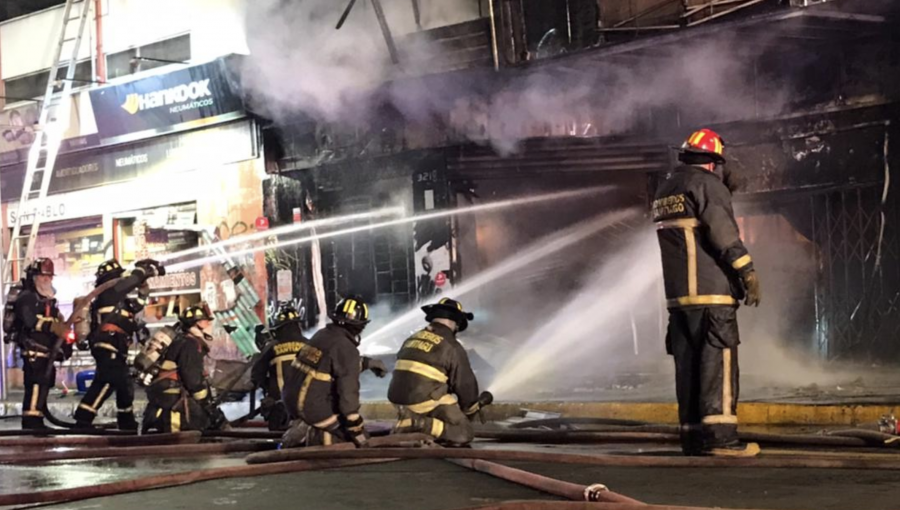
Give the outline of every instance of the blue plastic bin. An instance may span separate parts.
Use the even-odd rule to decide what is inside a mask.
[[[76,376],[76,383],[78,392],[83,393],[87,391],[88,387],[95,376],[95,370],[87,370],[79,372]]]

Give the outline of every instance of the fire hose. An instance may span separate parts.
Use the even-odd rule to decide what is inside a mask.
[[[11,439],[5,438],[0,438],[0,447],[49,447],[72,446],[82,446],[99,447],[169,445],[175,444],[179,445],[184,444],[199,443],[202,433],[194,431],[187,432],[145,435],[137,436],[133,435],[125,436],[80,436],[58,437],[32,437]]]
[[[520,461],[609,466],[636,467],[670,467],[787,468],[855,469],[900,470],[900,457],[896,460],[803,458],[765,458],[671,457],[608,455],[591,455],[527,451],[463,449],[397,448],[391,450],[390,457],[405,459],[413,458],[462,459],[474,459],[496,461]],[[304,449],[290,449],[250,454],[246,459],[249,464],[261,464],[300,460],[343,459],[364,459],[379,458],[383,453],[370,449],[333,449],[325,451],[308,448]]]
[[[371,439],[369,451],[381,454],[381,458],[356,460],[323,461],[319,460],[309,461],[287,462],[277,464],[228,467],[183,472],[68,489],[0,495],[0,506],[66,502],[121,494],[145,490],[185,485],[198,482],[229,478],[258,476],[345,467],[388,462],[396,459],[388,458],[393,450],[377,449],[383,447],[430,440],[430,436],[422,434],[399,434],[397,435]],[[307,448],[314,451],[324,449],[342,450],[346,448],[356,448],[352,443],[342,443],[335,446]]]
[[[223,443],[189,444],[124,447],[120,446],[106,447],[93,447],[62,451],[29,451],[26,455],[18,454],[0,454],[0,464],[28,464],[64,460],[106,458],[167,457],[210,455],[245,452],[255,452],[275,449],[277,445],[272,442],[227,442]]]
[[[558,480],[522,470],[478,459],[446,459],[451,463],[505,480],[568,499],[576,501],[622,503],[637,505],[644,505],[639,501],[611,491],[603,484],[593,484],[589,486],[582,486],[572,483]]]
[[[624,426],[631,426],[650,425],[650,423],[642,421],[610,418],[578,417],[570,417],[566,418],[538,419],[511,424],[509,428],[513,429],[536,428],[542,427],[555,428],[560,428],[573,425],[601,425]]]
[[[95,429],[55,428],[46,428],[42,429],[22,429],[0,430],[0,438],[7,437],[37,436],[41,437],[54,436],[70,436],[77,435],[100,436],[135,436],[137,432],[129,431],[123,431],[112,429]]]
[[[679,439],[677,426],[660,425],[618,428],[612,431],[578,430],[559,431],[555,430],[477,430],[475,434],[477,438],[494,440],[500,442],[537,443],[548,444],[588,444],[638,442],[655,443],[677,443]],[[795,435],[739,432],[740,440],[755,442],[765,445],[784,445],[838,447],[858,447],[877,446],[878,442],[857,437],[830,435]]]
[[[461,510],[713,510],[706,507],[693,507],[662,505],[654,505],[623,503],[598,503],[567,501],[522,500],[524,501],[510,501],[475,507],[471,507]]]
[[[181,486],[199,482],[219,479],[289,473],[389,462],[394,459],[380,458],[365,460],[319,461],[302,461],[260,466],[240,466],[188,471],[81,487],[76,488],[0,495],[0,506],[68,502],[167,487]]]

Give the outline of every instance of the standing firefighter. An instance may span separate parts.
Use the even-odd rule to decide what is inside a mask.
[[[747,305],[759,306],[760,288],[750,255],[741,240],[733,212],[728,172],[722,177],[716,173],[717,166],[724,164],[722,139],[714,132],[704,129],[691,135],[680,150],[679,159],[683,164],[660,183],[652,207],[653,220],[657,223],[667,301],[670,317],[666,342],[667,352],[674,356],[683,452],[687,455],[752,456],[760,451],[756,444],[741,444],[737,437],[738,355],[739,336],[736,312],[742,298]]]
[[[259,346],[261,353],[251,370],[251,381],[255,388],[263,388],[264,397],[261,403],[261,413],[266,420],[270,430],[285,430],[289,422],[287,411],[281,399],[287,371],[301,349],[308,341],[302,333],[300,325],[300,314],[292,305],[284,303],[270,321],[271,340],[265,345]]]
[[[134,386],[127,363],[128,353],[133,338],[139,327],[136,317],[143,309],[149,295],[148,278],[164,274],[164,269],[157,261],[143,260],[135,263],[136,267],[127,278],[121,278],[126,271],[116,259],[110,259],[99,266],[96,273],[95,286],[100,286],[115,279],[121,279],[100,294],[90,306],[90,332],[88,339],[92,355],[97,363],[96,376],[73,416],[80,427],[90,427],[104,401],[115,391],[116,399],[118,428],[125,430],[137,430],[138,426],[133,412]],[[137,290],[137,297],[133,298],[127,296]]]
[[[71,356],[71,344],[63,343],[63,349],[55,354],[56,359],[50,359],[58,339],[66,339],[70,330],[60,313],[52,284],[54,273],[54,264],[49,258],[38,258],[27,268],[22,291],[18,294],[14,306],[14,327],[23,362],[25,392],[22,409],[22,429],[37,429],[46,428],[43,420],[49,391],[55,385],[56,371],[52,366],[55,361],[61,361]]]
[[[208,308],[204,305],[187,307],[179,318],[180,328],[164,349],[155,367],[158,371],[147,387],[148,405],[143,418],[143,431],[176,432],[184,430],[203,430],[216,429],[225,424],[224,414],[217,407],[212,397],[204,368],[204,358],[209,351],[207,343],[212,340],[211,334],[213,317]]]
[[[460,302],[445,297],[437,303],[423,307],[428,325],[405,341],[399,352],[388,394],[389,401],[399,407],[401,416],[394,432],[424,432],[448,444],[458,446],[468,445],[475,436],[470,420],[476,416],[482,407],[490,404],[494,397],[488,392],[479,393],[477,381],[464,348],[456,339],[456,333],[464,331],[474,317],[472,313],[465,312]]]
[[[370,369],[379,377],[386,375],[386,368],[382,362],[360,356],[358,349],[361,333],[370,321],[367,304],[359,297],[353,296],[340,301],[330,315],[332,323],[316,333],[308,343],[300,349],[288,372],[283,391],[283,399],[292,419],[297,421],[285,437],[284,446],[297,446],[300,432],[308,427],[306,445],[329,445],[335,442],[352,442],[358,446],[365,446],[368,440],[360,410],[360,371]]]

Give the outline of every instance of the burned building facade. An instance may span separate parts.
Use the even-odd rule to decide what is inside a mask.
[[[897,168],[898,96],[893,84],[900,73],[900,42],[889,28],[897,19],[897,8],[886,1],[839,0],[832,2],[736,2],[728,8],[702,2],[568,2],[564,13],[548,13],[528,2],[498,1],[477,20],[420,32],[395,42],[401,50],[411,41],[428,39],[435,50],[427,64],[409,67],[373,93],[366,109],[354,123],[312,117],[277,119],[263,132],[269,178],[264,184],[265,214],[276,225],[394,206],[415,213],[464,208],[493,201],[569,189],[598,189],[598,196],[507,211],[459,215],[437,220],[357,231],[350,235],[322,240],[316,248],[304,244],[268,260],[273,294],[280,269],[292,278],[293,297],[307,303],[309,326],[321,315],[320,296],[330,305],[352,290],[396,313],[451,290],[553,233],[605,211],[645,208],[659,175],[674,165],[670,148],[696,127],[711,127],[725,137],[728,164],[745,182],[735,199],[743,235],[759,265],[766,291],[764,306],[789,319],[772,333],[799,351],[825,359],[900,360],[900,348],[894,340],[900,329],[900,275],[896,178],[891,180],[891,168]],[[509,275],[513,295],[520,284],[553,297],[555,288],[575,289],[584,279],[588,266],[621,242],[616,236],[647,227],[642,221],[630,221],[566,250],[565,260],[551,257],[527,271]],[[634,327],[647,342],[660,342],[662,299],[653,311],[642,310]]]

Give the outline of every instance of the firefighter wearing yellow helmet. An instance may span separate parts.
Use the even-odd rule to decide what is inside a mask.
[[[204,358],[209,352],[209,344],[212,340],[212,325],[214,318],[206,303],[185,308],[179,317],[179,330],[159,361],[158,371],[147,388],[148,404],[144,414],[142,431],[177,432],[188,430],[210,430],[220,428],[226,424],[224,415],[213,398],[204,365]]]
[[[286,375],[297,354],[308,341],[302,332],[300,323],[301,319],[300,312],[291,304],[283,303],[270,319],[268,334],[262,333],[260,337],[269,340],[264,345],[258,345],[261,352],[251,371],[251,381],[255,388],[261,388],[264,396],[260,404],[261,414],[266,421],[270,430],[286,430],[289,423],[287,411],[281,399]]]
[[[358,350],[362,332],[370,322],[369,307],[360,296],[352,296],[339,301],[329,315],[332,322],[318,332],[300,349],[287,374],[282,396],[293,422],[283,441],[283,447],[297,446],[304,438],[307,445],[328,445],[339,442],[351,442],[358,446],[366,446],[368,439],[360,409],[360,371],[370,369],[379,377],[386,375],[387,370],[382,362],[361,356]]]

